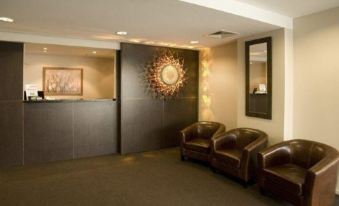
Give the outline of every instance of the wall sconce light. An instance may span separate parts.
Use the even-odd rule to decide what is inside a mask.
[[[204,68],[203,69],[202,77],[208,77],[210,75],[210,71],[208,67]]]
[[[202,96],[203,100],[203,101],[206,106],[206,107],[210,107],[211,103],[211,99],[210,96],[206,95],[204,95]]]

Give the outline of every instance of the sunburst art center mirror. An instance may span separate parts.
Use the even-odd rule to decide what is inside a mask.
[[[165,66],[164,66],[161,72],[161,79],[164,83],[168,85],[172,85],[176,83],[179,79],[179,74],[177,68],[176,68],[172,65],[167,65]]]
[[[162,52],[157,52],[152,61],[145,66],[145,78],[147,81],[149,90],[157,97],[169,98],[174,97],[178,94],[179,91],[183,88],[186,81],[186,75],[184,67],[184,61],[174,56],[173,52],[169,51],[164,51]]]

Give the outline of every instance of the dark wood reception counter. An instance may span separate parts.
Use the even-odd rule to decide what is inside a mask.
[[[81,102],[105,102],[110,101],[108,102],[115,101],[117,100],[115,99],[56,99],[54,100],[43,100],[31,101],[27,101],[25,100],[22,102],[27,103],[64,103]]]
[[[92,95],[94,99],[86,99],[85,95],[79,96],[66,96],[72,99],[34,101],[23,101],[24,97],[24,86],[23,82],[24,78],[24,47],[23,43],[6,42],[0,42],[0,79],[2,83],[0,91],[0,168],[14,166],[48,162],[58,160],[65,160],[117,153],[118,143],[117,131],[118,123],[117,101],[113,99],[97,99],[100,98],[106,98]],[[58,95],[52,98],[60,98]]]
[[[108,100],[50,100],[48,101],[38,101],[24,102],[24,159],[24,164],[28,164],[46,162],[58,160],[74,159],[84,157],[112,154],[117,152],[117,108],[116,101]]]

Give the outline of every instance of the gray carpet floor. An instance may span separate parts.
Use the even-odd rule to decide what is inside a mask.
[[[255,184],[245,189],[235,181],[219,174],[213,174],[207,166],[190,161],[180,162],[178,148],[169,149],[123,156],[117,155],[56,162],[47,164],[19,167],[0,170],[0,206],[67,206],[71,205],[80,206],[108,206],[131,206],[135,205],[150,206],[170,206],[183,205],[194,206],[198,205],[205,206],[209,205],[262,206],[289,205],[283,202],[270,197],[260,195]]]

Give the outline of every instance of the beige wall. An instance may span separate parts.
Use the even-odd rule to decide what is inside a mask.
[[[203,120],[218,121],[226,124],[227,129],[231,129],[237,127],[247,127],[260,129],[268,133],[270,137],[270,145],[284,140],[284,76],[285,68],[284,49],[285,45],[284,38],[284,29],[274,31],[246,38],[240,39],[236,42],[231,43],[217,47],[212,48],[201,52],[200,91],[199,119]],[[272,35],[273,43],[273,90],[272,113],[272,120],[268,120],[245,116],[245,64],[244,60],[245,50],[245,41],[266,37]]]
[[[300,138],[309,139],[325,143],[339,149],[339,135],[338,131],[339,119],[339,20],[339,8],[295,19],[294,24],[294,59],[295,65],[294,80],[294,138]],[[337,184],[337,193],[339,193],[339,184]]]
[[[339,138],[337,130],[339,122],[339,62],[338,58],[339,52],[339,8],[298,18],[294,22],[294,32],[282,29],[238,40],[236,49],[231,45],[224,45],[220,47],[213,48],[201,55],[205,59],[218,64],[206,68],[210,68],[208,78],[203,78],[204,70],[200,73],[201,80],[200,97],[200,119],[220,121],[226,124],[229,129],[235,127],[248,127],[257,128],[267,132],[270,137],[270,144],[293,138],[302,138],[322,142],[330,145],[339,150]],[[245,41],[268,36],[273,36],[273,89],[272,120],[267,120],[245,116],[245,66],[244,61]],[[211,96],[209,103],[211,108],[207,108],[202,96],[207,93]],[[202,89],[206,79],[209,84],[207,92]],[[339,184],[337,184],[337,194],[339,194]],[[233,69],[235,64],[238,69]],[[231,54],[237,51],[237,55]],[[238,111],[234,114],[234,109]]]
[[[100,58],[76,56],[49,55],[33,54],[25,54],[24,73],[24,84],[36,84],[41,91],[42,89],[42,75],[43,67],[47,66],[50,67],[62,67],[79,68],[83,68],[83,96],[54,96],[54,98],[62,99],[67,98],[103,99],[109,99],[113,98],[114,94],[114,59],[106,58]]]
[[[236,80],[237,68],[237,46],[236,41],[228,44],[202,51],[200,56],[201,62],[200,80],[199,117],[200,120],[205,120],[221,122],[226,125],[227,129],[231,129],[236,127],[237,113],[237,84]]]
[[[271,32],[245,38],[238,40],[238,62],[237,85],[237,91],[238,95],[237,104],[237,127],[245,127],[256,128],[264,131],[268,133],[269,137],[269,144],[274,144],[278,142],[283,141],[284,133],[284,73],[285,69],[284,50],[284,29],[280,29]],[[273,41],[272,44],[272,52],[273,56],[272,63],[273,63],[272,68],[272,84],[273,82],[272,89],[272,120],[269,120],[251,117],[247,117],[245,114],[245,58],[245,41],[266,37],[271,36]]]

